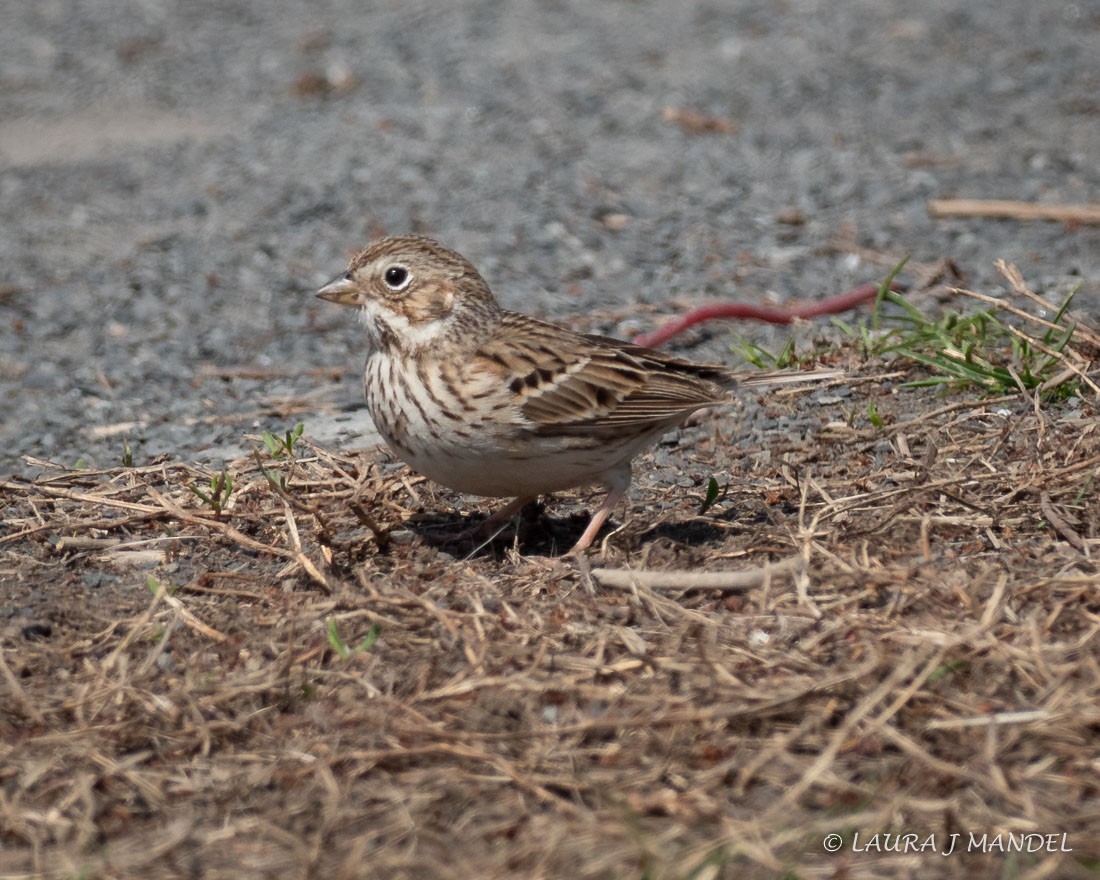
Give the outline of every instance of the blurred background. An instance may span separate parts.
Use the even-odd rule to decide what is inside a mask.
[[[929,217],[928,199],[966,197],[1073,203],[1100,201],[1100,8],[1086,2],[842,0],[665,3],[658,0],[464,0],[455,3],[117,0],[93,3],[39,0],[5,6],[0,55],[0,473],[27,469],[23,454],[109,467],[130,448],[139,465],[160,454],[199,459],[238,454],[244,434],[307,423],[307,434],[357,442],[362,342],[353,317],[312,297],[315,288],[342,269],[352,251],[380,234],[413,231],[435,236],[473,260],[507,306],[627,336],[690,304],[718,298],[752,301],[818,297],[881,278],[906,254],[918,265],[952,259],[969,287],[995,294],[1005,287],[993,260],[1016,262],[1034,288],[1066,292],[1079,283],[1078,308],[1100,313],[1100,231],[1094,226]],[[729,358],[726,331],[718,328],[695,357]],[[786,330],[762,332],[765,343],[784,338]]]

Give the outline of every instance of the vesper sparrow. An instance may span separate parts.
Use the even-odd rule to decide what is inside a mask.
[[[571,552],[587,549],[631,482],[631,459],[699,408],[730,402],[729,390],[737,386],[799,382],[835,377],[840,372],[735,372],[719,366],[697,364],[611,338],[579,333],[502,308],[482,277],[464,257],[430,239],[409,235],[382,239],[355,254],[344,274],[316,294],[327,301],[359,308],[369,345],[364,378],[367,405],[377,428],[393,451],[416,471],[453,490],[477,495],[516,498],[491,520],[497,523],[540,495],[592,484],[601,484],[609,493]]]

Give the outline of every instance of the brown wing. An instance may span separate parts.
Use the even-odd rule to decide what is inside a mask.
[[[505,312],[496,334],[476,352],[481,365],[499,375],[515,398],[515,404],[530,421],[555,431],[617,429],[630,426],[673,424],[700,407],[728,401],[727,389],[737,383],[733,374],[718,367],[701,366],[605,337],[582,335],[515,313]]]

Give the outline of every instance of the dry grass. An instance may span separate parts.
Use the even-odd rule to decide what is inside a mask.
[[[664,878],[942,876],[1091,877],[1100,865],[1100,579],[1093,557],[1100,546],[1100,429],[1094,401],[1049,408],[1037,398],[934,400],[867,373],[850,380],[887,423],[876,429],[837,403],[827,419],[767,450],[738,448],[738,419],[713,415],[682,458],[688,475],[728,474],[728,495],[701,517],[697,491],[644,475],[625,525],[604,544],[605,567],[716,572],[798,557],[793,574],[720,590],[635,579],[625,590],[602,586],[586,565],[545,555],[580,532],[581,517],[527,521],[528,538],[481,549],[450,540],[464,519],[448,507],[459,499],[369,455],[350,457],[304,444],[295,462],[263,460],[287,480],[285,493],[264,476],[258,458],[236,463],[229,507],[217,517],[189,489],[212,475],[178,462],[94,472],[39,468],[39,477],[0,484],[4,518],[0,566],[5,612],[0,658],[0,877]],[[1070,853],[962,852],[968,834],[1065,834]],[[963,838],[953,855],[865,851],[870,834],[886,831]],[[825,852],[823,838],[834,831],[847,839],[840,853]],[[794,398],[772,397],[769,410],[791,408]],[[376,626],[374,645],[357,647]]]

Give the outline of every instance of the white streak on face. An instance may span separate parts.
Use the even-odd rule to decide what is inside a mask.
[[[428,321],[417,324],[411,323],[406,316],[394,312],[381,306],[373,300],[366,300],[359,311],[359,317],[365,328],[372,348],[378,350],[381,346],[380,325],[388,328],[406,350],[414,350],[437,345],[444,334],[446,318]]]

